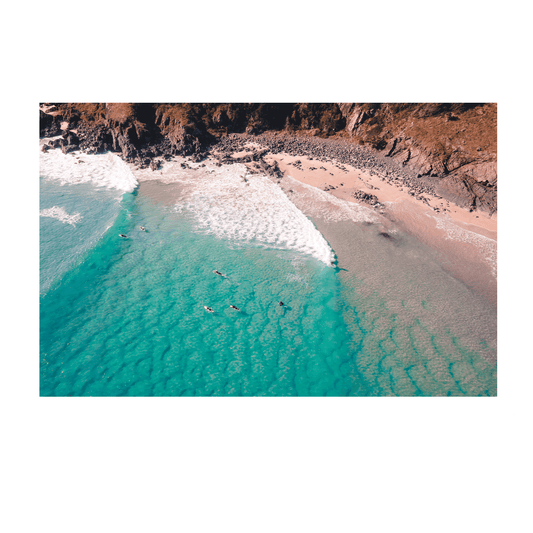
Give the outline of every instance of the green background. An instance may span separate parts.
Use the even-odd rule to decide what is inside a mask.
[[[2,271],[2,354],[0,367],[2,428],[2,523],[8,531],[247,531],[520,531],[529,527],[528,510],[531,498],[531,414],[525,382],[531,372],[531,349],[523,336],[518,336],[518,416],[513,418],[136,418],[16,418],[16,88],[19,83],[149,82],[420,83],[517,82],[518,147],[526,148],[531,109],[524,100],[530,87],[530,20],[516,2],[468,6],[465,2],[369,4],[269,2],[257,5],[247,2],[196,3],[196,7],[154,3],[130,4],[54,2],[26,3],[4,9],[2,29],[3,72],[1,88],[4,105],[2,136],[3,200],[1,221],[4,231]],[[531,238],[519,250],[518,327],[531,318],[527,304],[531,289],[522,276],[528,268]],[[523,158],[518,161],[519,218],[530,214],[525,202],[531,191]],[[528,226],[523,219],[519,239]]]

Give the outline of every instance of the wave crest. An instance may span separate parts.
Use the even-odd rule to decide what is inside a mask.
[[[81,214],[77,213],[70,215],[62,208],[57,206],[53,206],[52,208],[41,210],[39,214],[41,217],[45,217],[54,218],[64,223],[67,223],[74,226],[83,218]]]
[[[207,167],[198,172],[194,179],[195,188],[183,203],[176,205],[176,210],[186,210],[194,214],[199,229],[230,241],[256,243],[267,247],[294,250],[314,257],[327,265],[331,265],[335,257],[333,252],[326,240],[309,219],[292,203],[278,185],[262,175],[249,175],[246,167],[241,164]]]
[[[63,154],[59,148],[40,153],[40,170],[41,176],[47,179],[60,181],[61,185],[70,184],[90,183],[98,187],[104,187],[110,189],[115,189],[122,192],[132,192],[138,184],[137,180],[126,163],[117,156],[111,153],[91,155],[80,153],[73,153]]]

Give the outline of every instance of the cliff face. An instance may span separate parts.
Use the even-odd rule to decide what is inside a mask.
[[[40,137],[63,136],[52,144],[59,146],[66,152],[78,148],[91,153],[110,150],[119,151],[126,160],[137,161],[142,167],[151,164],[154,156],[189,155],[200,159],[208,146],[227,133],[246,133],[251,135],[271,131],[285,132],[289,134],[338,138],[362,144],[414,171],[421,180],[431,179],[444,196],[455,198],[459,204],[492,212],[496,210],[497,173],[496,164],[496,104],[283,104],[136,104],[120,103],[68,104],[44,104],[40,106]]]
[[[437,190],[459,198],[472,197],[472,206],[491,211],[496,210],[497,172],[497,117],[496,104],[339,104],[346,121],[345,131],[355,140],[370,145],[385,155],[415,170],[420,177],[427,176],[438,178]]]

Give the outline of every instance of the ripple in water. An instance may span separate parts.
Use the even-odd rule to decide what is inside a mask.
[[[125,194],[113,226],[79,264],[69,270],[58,287],[41,297],[41,395],[66,396],[289,395],[495,395],[495,365],[483,355],[493,350],[483,331],[475,335],[434,321],[443,315],[432,293],[436,273],[447,284],[439,270],[421,286],[417,272],[412,272],[413,283],[406,284],[401,272],[394,274],[396,260],[413,253],[412,249],[372,235],[373,227],[354,232],[369,277],[362,281],[356,272],[349,287],[330,265],[334,253],[312,222],[289,201],[277,184],[262,176],[247,176],[243,165],[197,169],[186,180],[179,174],[176,179],[186,190],[175,210],[140,194]],[[84,218],[75,226],[60,223],[62,229],[77,233],[88,220],[86,212],[55,201],[42,209],[61,205],[67,213],[80,213]],[[54,186],[54,195],[89,184],[61,185],[58,180],[48,180],[43,187]],[[338,224],[351,224],[358,213],[337,208],[342,217]],[[390,264],[389,282],[373,264]],[[450,285],[443,285],[441,292],[448,295]],[[89,212],[94,213],[97,203],[91,202]],[[119,239],[118,233],[128,234],[128,240]],[[415,256],[410,263],[415,267],[420,263]],[[58,226],[58,220],[42,219]],[[409,298],[401,299],[405,287]],[[225,276],[213,275],[214,268]]]

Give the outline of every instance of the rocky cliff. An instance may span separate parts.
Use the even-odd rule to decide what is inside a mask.
[[[436,190],[445,196],[455,196],[459,204],[466,200],[471,201],[471,206],[490,211],[496,211],[497,171],[497,117],[496,104],[340,104],[340,109],[346,121],[345,131],[356,141],[369,144],[375,149],[416,171],[418,177],[436,177]]]
[[[251,136],[272,132],[281,132],[291,135],[342,140],[367,147],[378,156],[387,158],[407,170],[422,183],[430,183],[436,192],[460,205],[493,213],[497,208],[497,104],[357,104],[353,103],[329,104],[165,104],[95,103],[89,104],[58,103],[40,105],[40,137],[59,137],[46,146],[59,146],[66,152],[77,149],[92,153],[110,150],[120,152],[127,161],[135,161],[142,166],[155,165],[155,156],[168,158],[174,155],[189,155],[200,160],[213,144],[231,133],[243,133]]]

